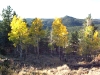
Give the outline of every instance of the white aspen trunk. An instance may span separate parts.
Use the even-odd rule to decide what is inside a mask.
[[[17,51],[20,51],[18,49],[18,45],[15,47],[17,47]]]
[[[53,49],[51,47],[51,57],[52,55],[52,51]]]
[[[22,45],[21,40],[20,41],[20,58],[22,58],[22,47],[21,49]]]
[[[37,53],[37,52],[36,48],[38,47],[34,46],[34,52]]]
[[[50,41],[51,39],[51,43],[53,42],[52,37],[52,29],[50,34],[51,36]],[[51,57],[52,55],[52,51],[53,49],[51,45],[51,47]],[[52,45],[53,45],[54,44],[52,44]]]
[[[37,39],[37,49],[38,59],[39,57],[39,39]]]
[[[16,53],[18,50],[18,45],[17,45],[14,51],[15,56],[16,54]]]
[[[22,58],[22,49],[20,47],[20,58]]]
[[[61,57],[60,54],[60,45],[58,48],[59,54],[59,59]]]

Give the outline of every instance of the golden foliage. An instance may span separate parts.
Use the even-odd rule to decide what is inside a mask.
[[[25,22],[23,22],[23,21],[20,17],[18,18],[15,16],[14,16],[10,25],[11,27],[11,32],[9,33],[8,34],[10,42],[11,40],[14,44],[15,47],[18,43],[19,45],[20,40],[22,43],[26,43],[24,42],[28,36],[28,29]]]
[[[59,46],[63,47],[66,43],[68,40],[67,41],[67,36],[68,32],[66,26],[65,27],[62,23],[62,20],[60,18],[56,18],[53,22],[52,25],[52,29],[53,39],[54,39],[57,46]]]
[[[93,28],[93,26],[86,26],[85,29],[84,34],[85,32],[85,37],[87,37],[93,35],[94,26]]]
[[[43,24],[41,19],[37,18],[35,18],[32,23],[31,28],[30,26],[29,32],[31,36],[30,38],[31,40],[31,44],[35,46],[37,46],[37,43],[39,42],[39,39],[43,37],[45,33],[45,31],[41,28],[43,28]],[[38,42],[36,41],[38,40]]]
[[[84,54],[92,53],[96,50],[99,49],[99,42],[100,40],[98,36],[99,34],[97,30],[94,30],[94,26],[86,26],[84,30],[84,35],[82,36],[84,36],[80,44],[80,49],[79,50]]]

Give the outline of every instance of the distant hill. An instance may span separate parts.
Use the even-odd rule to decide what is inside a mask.
[[[69,26],[82,26],[82,25],[84,21],[84,19],[79,19],[69,16],[64,16],[66,17],[62,17],[62,21],[64,25]],[[47,27],[45,26],[51,27],[52,23],[54,19],[42,19],[43,21],[44,26]],[[100,24],[100,19],[93,19],[93,23],[96,24]],[[26,18],[27,23],[28,23],[30,26],[33,19],[31,18]]]
[[[62,18],[62,21],[64,25],[69,26],[81,26],[82,25],[84,20],[82,19],[78,19],[70,16],[66,16]]]

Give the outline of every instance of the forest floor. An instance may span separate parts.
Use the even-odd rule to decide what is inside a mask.
[[[32,54],[31,54],[30,55],[29,54],[25,60],[21,60],[17,58],[10,58],[9,56],[9,59],[13,59],[14,62],[13,67],[14,65],[14,70],[15,70],[13,75],[100,75],[100,67],[98,65],[94,67],[95,66],[91,65],[91,62],[89,62],[81,61],[76,63],[74,60],[70,62],[65,62],[60,60],[57,56],[41,55],[40,55],[38,59],[37,56]],[[7,57],[3,57],[3,59],[5,58]],[[2,60],[1,58],[0,60]],[[78,68],[75,68],[76,67]]]

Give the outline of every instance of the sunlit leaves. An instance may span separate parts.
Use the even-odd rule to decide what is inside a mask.
[[[89,25],[91,24],[93,23],[90,23],[90,24],[85,26],[83,33],[85,33],[83,35],[83,39],[82,37],[80,45],[81,50],[83,53],[84,54],[90,54],[94,52],[95,50],[99,49],[99,40],[100,40],[98,36],[99,32],[98,34],[97,28],[96,30],[94,25]]]
[[[63,47],[67,41],[67,34],[68,34],[66,26],[65,27],[62,23],[62,20],[59,18],[57,18],[53,21],[52,26],[52,30],[53,38],[57,46],[59,46]]]
[[[38,18],[35,18],[32,23],[31,27],[30,28],[30,32],[29,32],[31,36],[31,40],[34,40],[32,42],[34,46],[36,45],[37,47],[37,39],[39,39],[44,36],[44,30],[42,29],[43,27],[42,20]]]
[[[35,18],[33,21],[31,26],[29,30],[30,39],[31,39],[30,43],[35,47],[37,47],[37,52],[39,56],[39,43],[40,39],[44,36],[45,31],[41,28],[43,28],[42,20],[38,18]]]
[[[99,34],[97,30],[94,32],[93,38],[94,40],[98,39],[98,34]]]
[[[32,33],[36,36],[38,36],[42,34],[42,26],[43,28],[42,20],[38,18],[36,18],[32,23],[32,25],[30,29],[31,32],[32,30],[31,34]]]
[[[24,21],[20,18],[16,18],[18,17],[14,16],[10,25],[11,27],[11,32],[9,33],[8,34],[10,42],[11,40],[14,44],[15,47],[18,43],[19,45],[20,40],[22,43],[25,43],[25,41],[28,36],[28,29],[25,22],[22,22]]]
[[[85,37],[89,37],[93,35],[93,33],[94,27],[92,26],[86,26],[84,30],[85,36]]]

